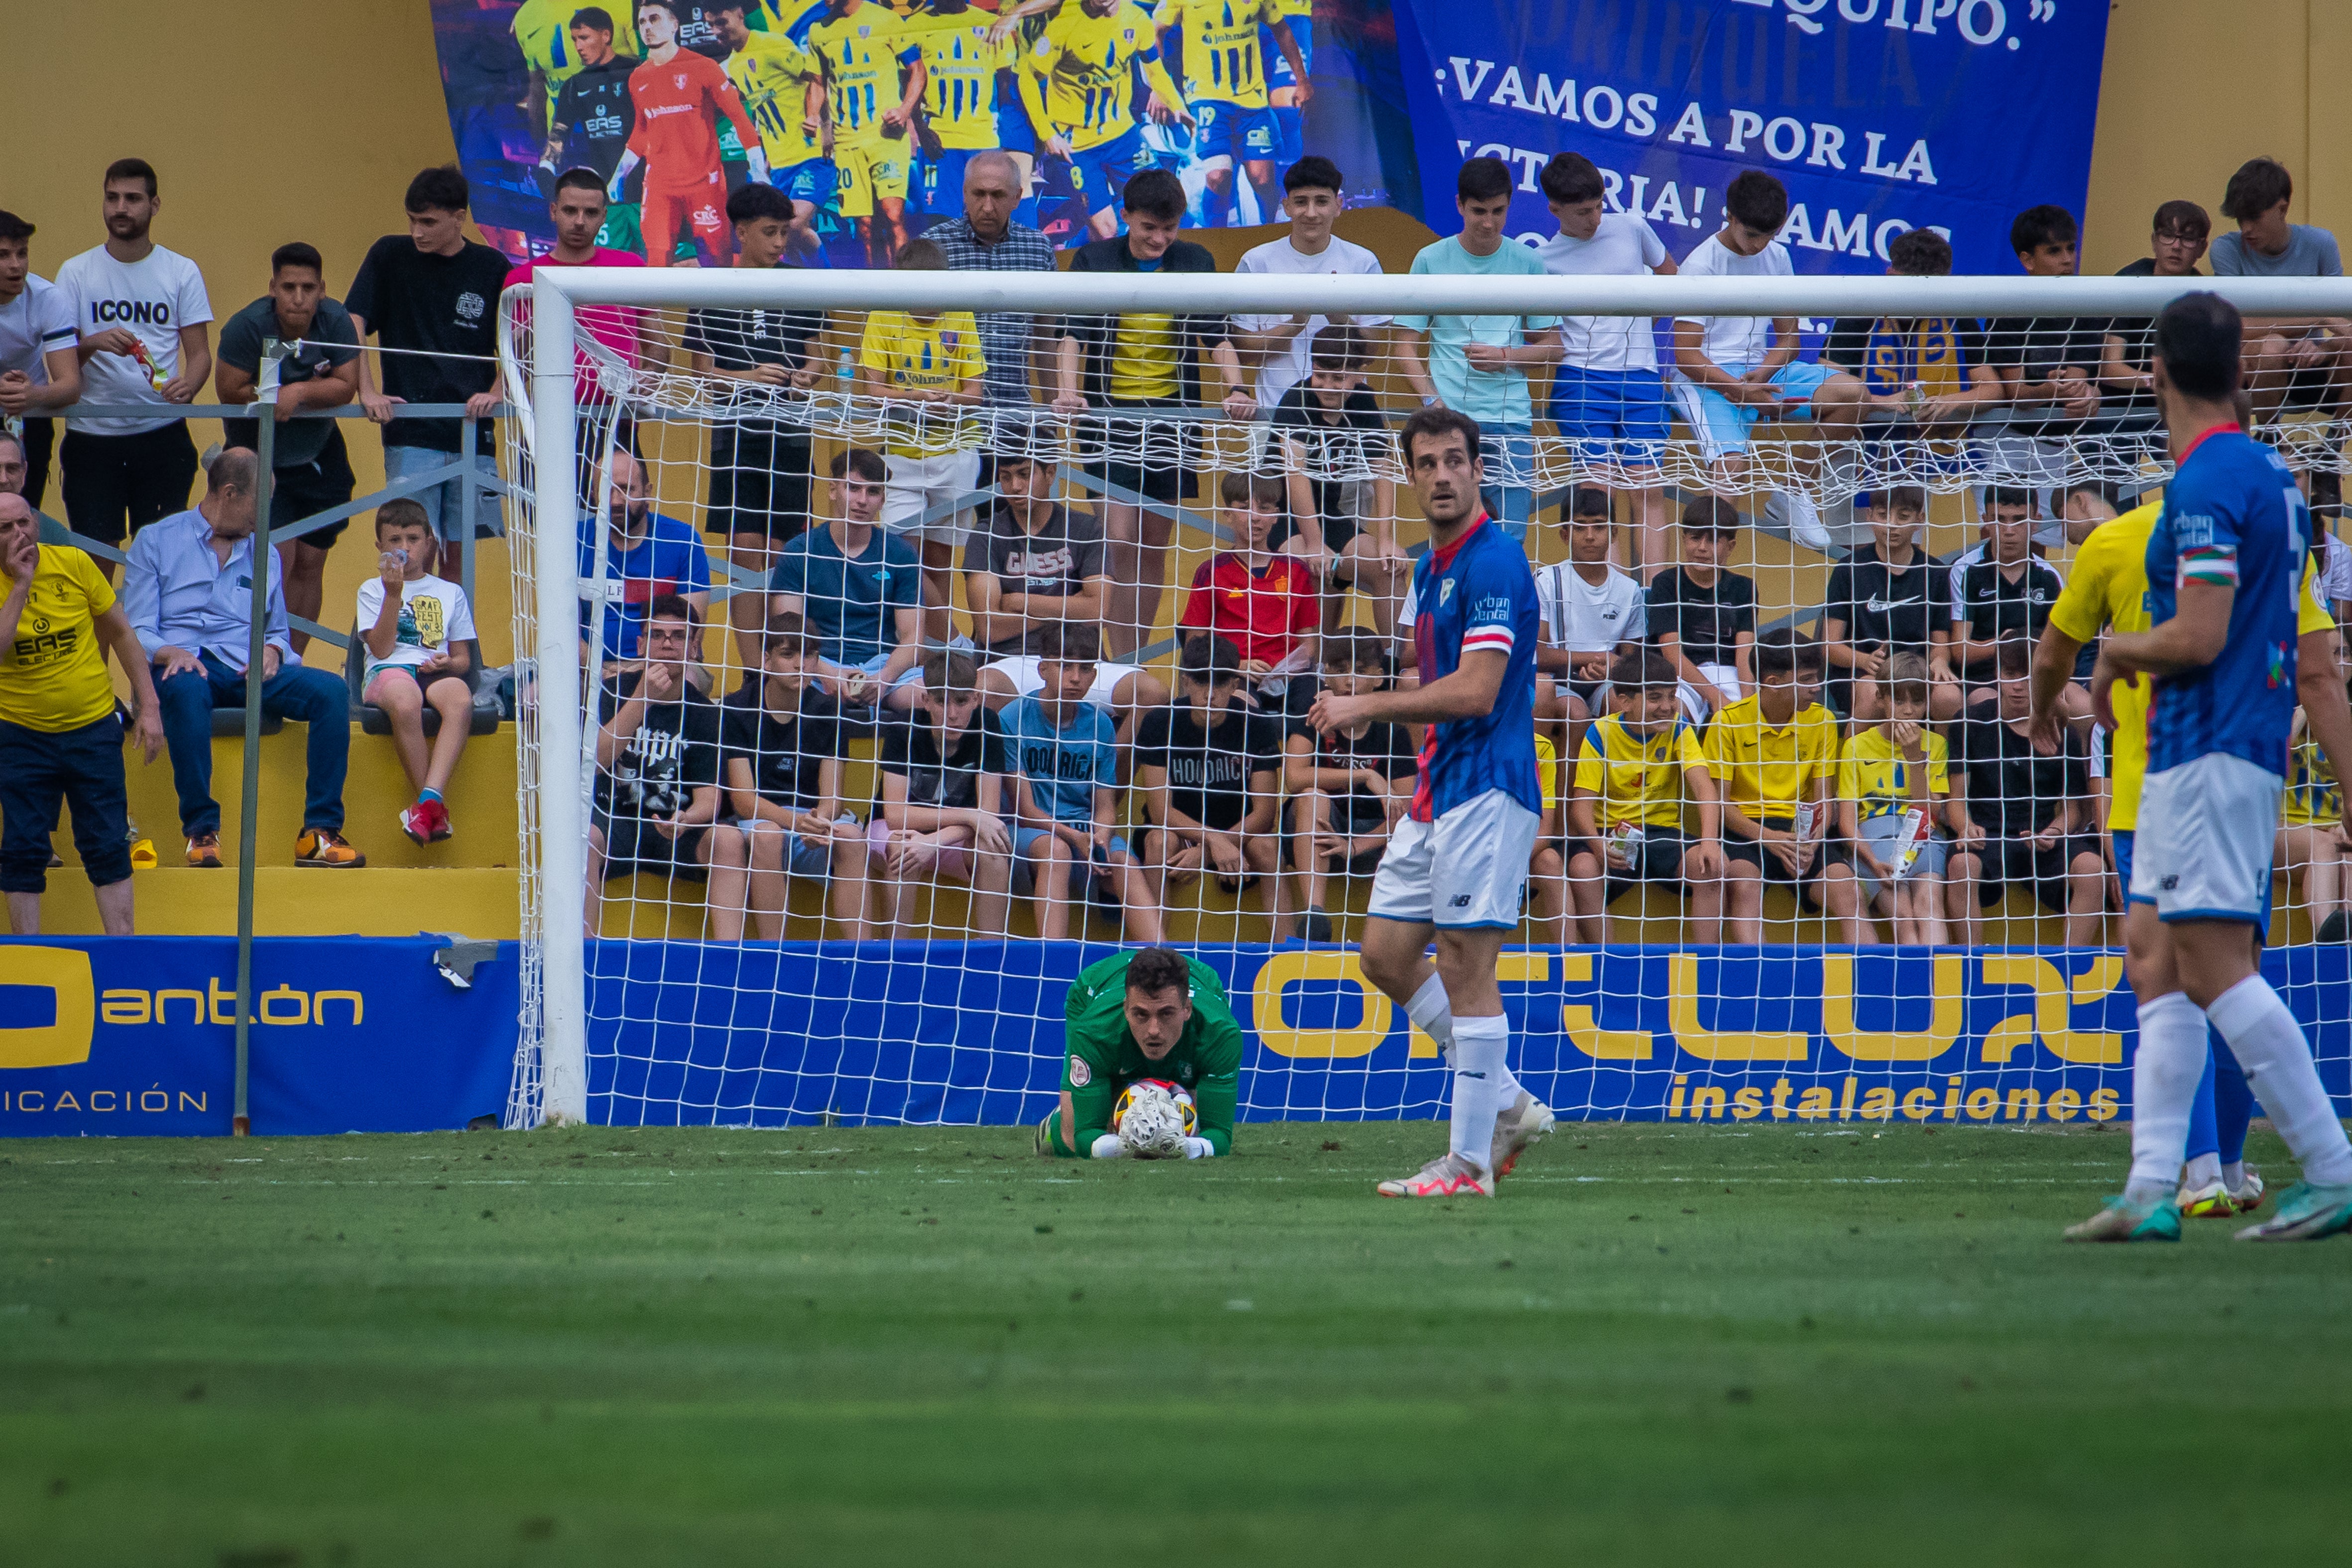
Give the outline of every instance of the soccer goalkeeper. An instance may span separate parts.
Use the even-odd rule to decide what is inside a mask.
[[[1115,955],[1087,967],[1071,984],[1066,1004],[1066,1053],[1060,1104],[1036,1129],[1038,1153],[1066,1158],[1202,1158],[1230,1153],[1243,1039],[1223,987],[1212,970],[1168,947],[1151,947]],[[1110,1127],[1114,1107],[1128,1086],[1147,1079],[1174,1083],[1191,1093],[1196,1101],[1197,1129],[1187,1134],[1178,1106],[1167,1096],[1138,1095],[1116,1132]]]

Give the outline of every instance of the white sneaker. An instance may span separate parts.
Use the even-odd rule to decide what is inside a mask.
[[[1556,1120],[1553,1112],[1522,1088],[1515,1102],[1498,1117],[1491,1148],[1490,1167],[1496,1181],[1510,1174],[1526,1149],[1552,1132]]]
[[[1380,1183],[1376,1192],[1382,1196],[1421,1198],[1465,1197],[1494,1197],[1495,1180],[1467,1160],[1450,1152],[1426,1164],[1414,1176]]]
[[[1777,492],[1767,499],[1766,512],[1768,519],[1781,522],[1793,542],[1813,551],[1827,554],[1833,547],[1832,537],[1821,519],[1819,510],[1808,498],[1793,492]]]

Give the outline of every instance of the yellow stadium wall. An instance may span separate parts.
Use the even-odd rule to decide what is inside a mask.
[[[164,201],[156,237],[199,262],[221,318],[262,292],[268,250],[289,238],[309,239],[327,256],[330,289],[341,293],[370,242],[401,226],[400,194],[415,169],[453,157],[425,0],[348,0],[302,6],[274,0],[119,0],[103,8],[102,35],[141,47],[108,51],[102,71],[86,70],[98,18],[85,6],[22,6],[9,17],[0,89],[20,134],[0,203],[37,225],[35,268],[48,276],[66,257],[101,240],[97,184],[106,161],[137,153],[158,166]],[[2216,211],[2229,171],[2259,153],[2281,157],[2296,174],[2295,218],[2352,233],[2352,142],[2320,104],[2324,84],[2352,78],[2352,5],[2329,0],[2116,0],[2111,19],[2085,227],[2084,270],[2106,272],[2144,253],[2148,216],[2161,200],[2185,195]],[[281,825],[299,799],[299,726],[267,742],[262,929],[290,932],[467,928],[486,936],[513,930],[512,829],[489,829],[511,798],[510,741],[478,740],[460,788],[462,838],[424,855],[394,836],[390,807],[404,795],[388,742],[354,734],[352,829],[374,863],[357,878],[287,869]],[[143,930],[225,930],[233,922],[233,872],[142,876]],[[1745,560],[1768,606],[1816,602],[1822,570],[1809,556],[1760,536]],[[1429,231],[1401,213],[1353,212],[1340,228],[1402,271]],[[488,663],[510,658],[505,553],[494,542],[482,552],[478,614]],[[340,629],[371,560],[363,519],[330,560],[324,620]],[[137,815],[170,864],[179,848],[164,780],[134,784]],[[96,930],[85,887],[73,871],[53,880],[52,930]],[[345,426],[362,493],[382,483],[380,447],[371,430]],[[1226,263],[1273,230],[1203,236]],[[1933,545],[1939,552],[1965,543],[1957,512],[1939,507]],[[233,804],[236,763],[224,754],[219,790]],[[217,426],[198,426],[199,445],[217,437]],[[311,660],[334,668],[331,649]]]

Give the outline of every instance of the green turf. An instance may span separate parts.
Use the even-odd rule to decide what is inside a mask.
[[[1024,1131],[610,1131],[215,1142],[26,1142],[0,1156],[0,1562],[237,1564],[823,1561],[1318,1563],[1539,1561],[2231,1563],[2336,1561],[2351,1521],[2352,1244],[2253,1247],[2205,1221],[2179,1247],[2065,1247],[2055,1236],[2117,1180],[2127,1141],[2115,1131],[1563,1129],[1491,1205],[1378,1202],[1369,1189],[1443,1145],[1429,1124],[1244,1126],[1239,1157],[1188,1166],[1039,1163]]]

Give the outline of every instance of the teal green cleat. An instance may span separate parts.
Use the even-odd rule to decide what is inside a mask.
[[[2066,1240],[2094,1242],[2179,1241],[2181,1234],[2181,1215],[2176,1203],[2169,1195],[2145,1205],[2132,1205],[2122,1194],[2108,1198],[2103,1210],[2087,1220],[2069,1227],[2063,1234]]]
[[[2300,1181],[2282,1194],[2271,1220],[2237,1231],[2237,1239],[2265,1241],[2316,1240],[2352,1230],[2352,1185],[2318,1185]]]

